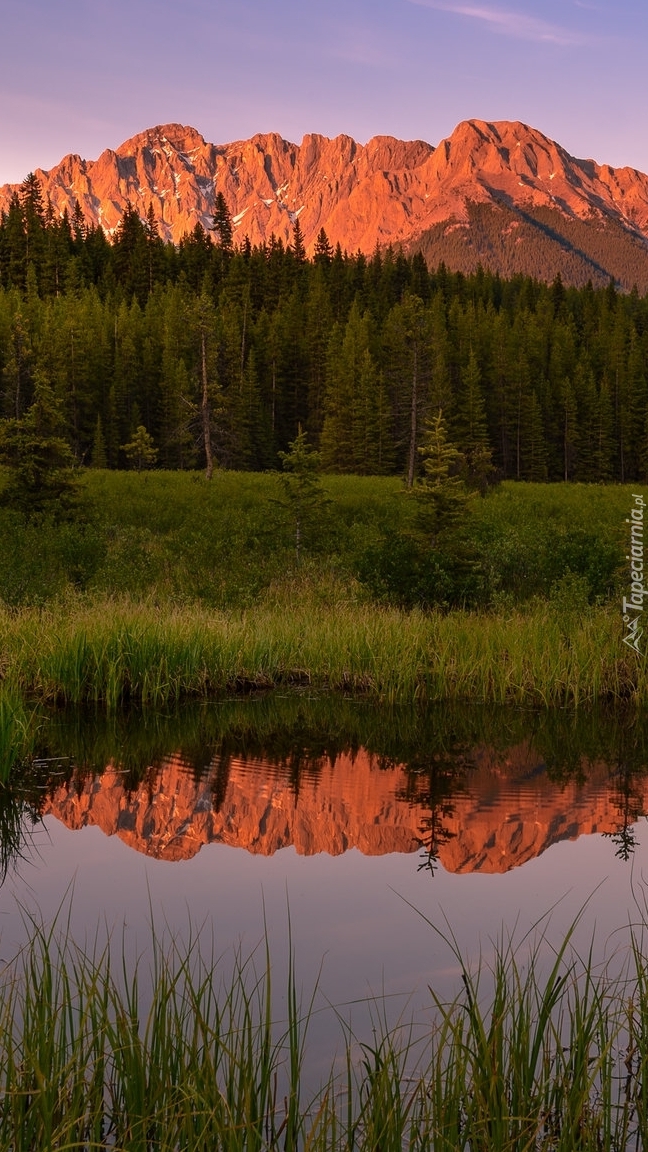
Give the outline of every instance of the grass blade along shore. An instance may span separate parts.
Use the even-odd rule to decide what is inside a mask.
[[[235,691],[305,683],[319,689],[360,693],[385,702],[463,700],[536,705],[577,706],[601,700],[631,700],[640,704],[648,698],[645,660],[622,645],[618,615],[609,608],[590,608],[568,618],[548,603],[496,614],[412,612],[366,605],[316,604],[307,595],[279,606],[263,603],[243,611],[213,611],[201,606],[171,607],[125,601],[77,602],[66,614],[59,609],[25,609],[18,612],[0,611],[0,661],[6,683],[17,693],[33,699],[71,703],[96,700],[113,709],[127,699],[158,706],[186,696],[212,697]]]
[[[595,969],[591,954],[582,961],[572,953],[569,935],[552,951],[545,932],[525,950],[523,964],[511,940],[499,940],[491,964],[472,971],[458,953],[462,987],[450,1005],[433,996],[435,1017],[428,1028],[401,1025],[390,1030],[378,1004],[370,1042],[346,1033],[346,1062],[309,1095],[304,1088],[304,1053],[313,1000],[301,1002],[292,962],[287,973],[286,1020],[273,1020],[271,1008],[271,959],[266,949],[260,972],[253,957],[236,956],[228,974],[196,936],[184,948],[178,941],[154,940],[150,967],[140,957],[132,971],[113,940],[84,953],[66,935],[33,921],[30,944],[3,970],[0,1024],[0,1152],[115,1148],[148,1152],[221,1148],[230,1152],[340,1152],[356,1148],[361,1152],[457,1152],[564,1152],[645,1148],[648,993],[640,934],[628,930],[627,962],[617,975]]]

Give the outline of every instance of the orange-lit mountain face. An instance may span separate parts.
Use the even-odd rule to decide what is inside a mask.
[[[225,767],[216,764],[197,781],[179,758],[170,758],[135,790],[128,790],[122,774],[111,765],[100,775],[77,780],[53,792],[43,811],[75,829],[92,824],[148,856],[171,861],[190,860],[205,844],[220,843],[265,856],[292,845],[303,856],[324,852],[336,855],[354,847],[366,855],[415,852],[429,841],[430,826],[434,823],[438,861],[451,873],[503,873],[534,858],[559,841],[593,833],[616,833],[623,822],[623,801],[613,792],[606,768],[589,766],[587,779],[555,785],[541,771],[527,745],[520,745],[502,755],[480,750],[459,791],[439,804],[435,815],[422,778],[411,789],[403,768],[379,766],[365,752],[323,761],[316,773],[300,777],[298,790],[276,765],[233,759]],[[633,819],[646,809],[644,796],[633,798]]]
[[[377,245],[392,244],[423,251],[432,264],[438,256],[468,270],[479,261],[501,270],[534,263],[526,240],[536,238],[546,250],[547,276],[562,254],[566,280],[600,279],[610,274],[623,282],[609,249],[622,247],[622,267],[637,266],[636,280],[648,279],[648,176],[629,168],[617,169],[573,157],[541,133],[519,122],[488,123],[473,120],[462,123],[435,148],[426,142],[377,137],[362,146],[347,136],[306,135],[299,146],[272,134],[224,145],[209,144],[195,129],[172,123],[147,130],[91,162],[69,154],[55,169],[35,172],[57,212],[72,212],[77,199],[87,219],[112,233],[128,200],[144,216],[151,203],[164,238],[177,242],[199,222],[209,228],[217,192],[223,193],[234,220],[236,238],[258,244],[274,235],[288,243],[297,218],[310,253],[322,227],[331,242],[351,252],[371,253]],[[6,209],[15,186],[0,187],[0,209]]]

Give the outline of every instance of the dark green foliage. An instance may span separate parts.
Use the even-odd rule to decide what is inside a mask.
[[[71,588],[82,590],[89,585],[107,555],[108,545],[105,534],[95,523],[58,522],[50,517],[40,516],[36,522],[26,522],[20,514],[3,508],[0,512],[0,537],[2,541],[0,552],[0,600],[13,607],[45,604]]]
[[[360,557],[357,567],[357,576],[377,601],[408,608],[419,607],[426,608],[459,606],[471,608],[484,602],[485,583],[475,551],[457,540],[448,541],[443,547],[431,548],[415,536],[393,533],[379,545],[371,547]]]
[[[44,515],[55,521],[69,520],[79,515],[78,478],[73,467],[74,461],[71,449],[63,435],[64,423],[61,407],[46,376],[40,375],[35,378],[33,403],[21,419],[12,418],[0,424],[0,462],[9,466],[9,478],[0,496],[0,505],[10,508],[29,520],[37,520]]]
[[[283,474],[280,478],[284,494],[284,504],[293,526],[296,559],[299,564],[303,546],[318,537],[321,541],[325,524],[327,500],[322,489],[318,474],[321,462],[320,454],[314,451],[308,443],[307,434],[300,427],[296,438],[289,446],[289,451],[279,453],[283,466]]]
[[[592,522],[592,516],[556,517],[548,499],[544,509],[511,518],[507,516],[503,502],[494,520],[489,518],[489,509],[485,507],[486,519],[472,523],[471,537],[479,553],[492,593],[502,594],[512,602],[521,602],[533,596],[550,596],[562,580],[573,577],[579,579],[587,601],[598,602],[607,599],[619,584],[624,563],[618,528],[607,530]]]
[[[111,244],[101,229],[87,226],[80,208],[58,220],[31,175],[0,220],[0,422],[22,419],[33,401],[36,378],[47,377],[62,409],[61,433],[77,463],[112,469],[129,465],[123,448],[142,424],[154,440],[162,468],[210,466],[251,470],[272,469],[303,427],[328,471],[405,476],[411,488],[417,476],[426,418],[442,407],[451,438],[464,458],[464,480],[484,492],[496,477],[528,480],[637,481],[648,476],[646,425],[648,406],[648,300],[636,291],[624,294],[617,289],[623,265],[644,291],[648,283],[638,264],[647,259],[638,239],[604,225],[565,220],[558,214],[471,206],[471,228],[442,229],[429,253],[447,261],[429,272],[419,251],[409,257],[388,247],[367,257],[335,251],[322,231],[308,260],[298,220],[290,246],[273,237],[263,246],[235,242],[232,221],[222,193],[216,196],[213,233],[198,223],[176,248],[161,241],[152,209],[144,219],[128,204]],[[538,260],[537,274],[552,284],[521,274],[520,248]],[[602,247],[597,259],[586,254],[585,235]],[[499,266],[510,278],[482,268]],[[566,286],[581,276],[582,289]],[[448,263],[469,273],[449,272]]]
[[[102,427],[101,417],[99,414],[97,421],[93,443],[91,458],[91,466],[95,468],[107,468],[108,462],[105,440]]]
[[[0,509],[0,599],[12,604],[43,603],[73,586],[111,595],[156,596],[176,602],[202,602],[211,606],[243,606],[294,571],[297,510],[301,517],[300,550],[302,578],[316,582],[339,579],[357,593],[354,577],[359,575],[369,595],[401,605],[462,604],[484,607],[522,603],[534,597],[552,597],[562,578],[579,578],[590,602],[618,596],[626,563],[622,531],[630,497],[628,488],[575,485],[502,485],[482,499],[473,495],[466,511],[438,536],[434,549],[422,523],[419,499],[407,493],[396,478],[329,476],[306,472],[305,485],[297,473],[246,474],[217,471],[209,484],[197,473],[172,473],[157,469],[140,474],[90,469],[84,474],[80,493],[86,522],[62,521],[43,512],[28,524],[18,510]],[[10,475],[7,470],[0,474],[0,491]],[[314,462],[306,447],[304,464],[310,467]]]

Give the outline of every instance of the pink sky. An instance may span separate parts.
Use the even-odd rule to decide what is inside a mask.
[[[0,64],[0,182],[21,180],[33,167],[51,167],[69,151],[93,160],[103,150],[154,124],[175,120],[195,126],[207,139],[220,144],[270,129],[298,142],[305,132],[347,133],[362,141],[378,133],[438,142],[463,118],[521,119],[556,139],[575,155],[648,170],[648,133],[645,122],[648,87],[648,6],[640,0],[560,0],[500,3],[478,0],[331,0],[306,6],[293,0],[156,0],[113,0],[112,5],[89,0],[4,0]]]

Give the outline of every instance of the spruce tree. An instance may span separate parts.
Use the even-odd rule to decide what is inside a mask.
[[[413,489],[418,503],[417,526],[432,547],[438,545],[439,539],[455,528],[466,512],[471,496],[460,474],[465,464],[464,456],[450,440],[442,410],[439,410],[426,421],[423,442],[418,451],[422,459],[424,473]]]
[[[144,425],[139,424],[135,430],[131,440],[121,448],[129,461],[138,473],[154,464],[157,458],[158,452],[153,443],[153,439]]]
[[[57,522],[73,519],[79,513],[79,492],[72,451],[65,437],[65,421],[61,405],[55,395],[48,377],[40,370],[35,373],[33,401],[24,416],[0,422],[0,461],[9,467],[9,479],[0,496],[0,504],[13,509],[30,521],[45,516]]]
[[[302,550],[306,541],[316,532],[322,532],[322,516],[328,502],[323,492],[319,475],[321,459],[320,454],[312,449],[308,442],[307,434],[300,426],[296,438],[290,443],[288,452],[278,452],[283,466],[283,473],[281,480],[285,496],[283,503],[291,518],[294,530],[295,554],[297,563],[300,563]]]
[[[105,440],[102,427],[101,416],[98,414],[93,443],[91,457],[91,467],[97,469],[107,469],[108,463]]]
[[[570,380],[566,378],[563,383],[561,394],[562,424],[562,442],[563,478],[566,482],[573,476],[578,452],[579,435],[578,422],[578,411],[575,394]]]
[[[330,265],[333,255],[333,248],[329,241],[325,229],[322,227],[319,231],[314,249],[314,263],[326,266]]]
[[[524,480],[534,482],[545,481],[547,477],[547,446],[540,404],[535,390],[531,392],[526,405],[521,455],[521,473]]]
[[[26,244],[25,257],[27,268],[31,262],[35,267],[39,263],[42,257],[44,242],[45,220],[45,209],[43,203],[41,184],[32,171],[22,182],[20,196],[24,225]]]
[[[297,216],[294,221],[293,228],[291,249],[294,259],[299,265],[303,265],[306,261],[306,251],[300,223]]]
[[[483,494],[493,481],[495,474],[487,426],[485,402],[481,381],[481,372],[474,352],[471,348],[468,366],[463,371],[455,421],[458,443],[463,454],[465,462],[464,470],[467,483],[478,490]]]
[[[219,191],[216,196],[214,213],[210,229],[216,235],[218,248],[225,257],[231,256],[233,252],[233,225],[231,216],[223,193]]]

